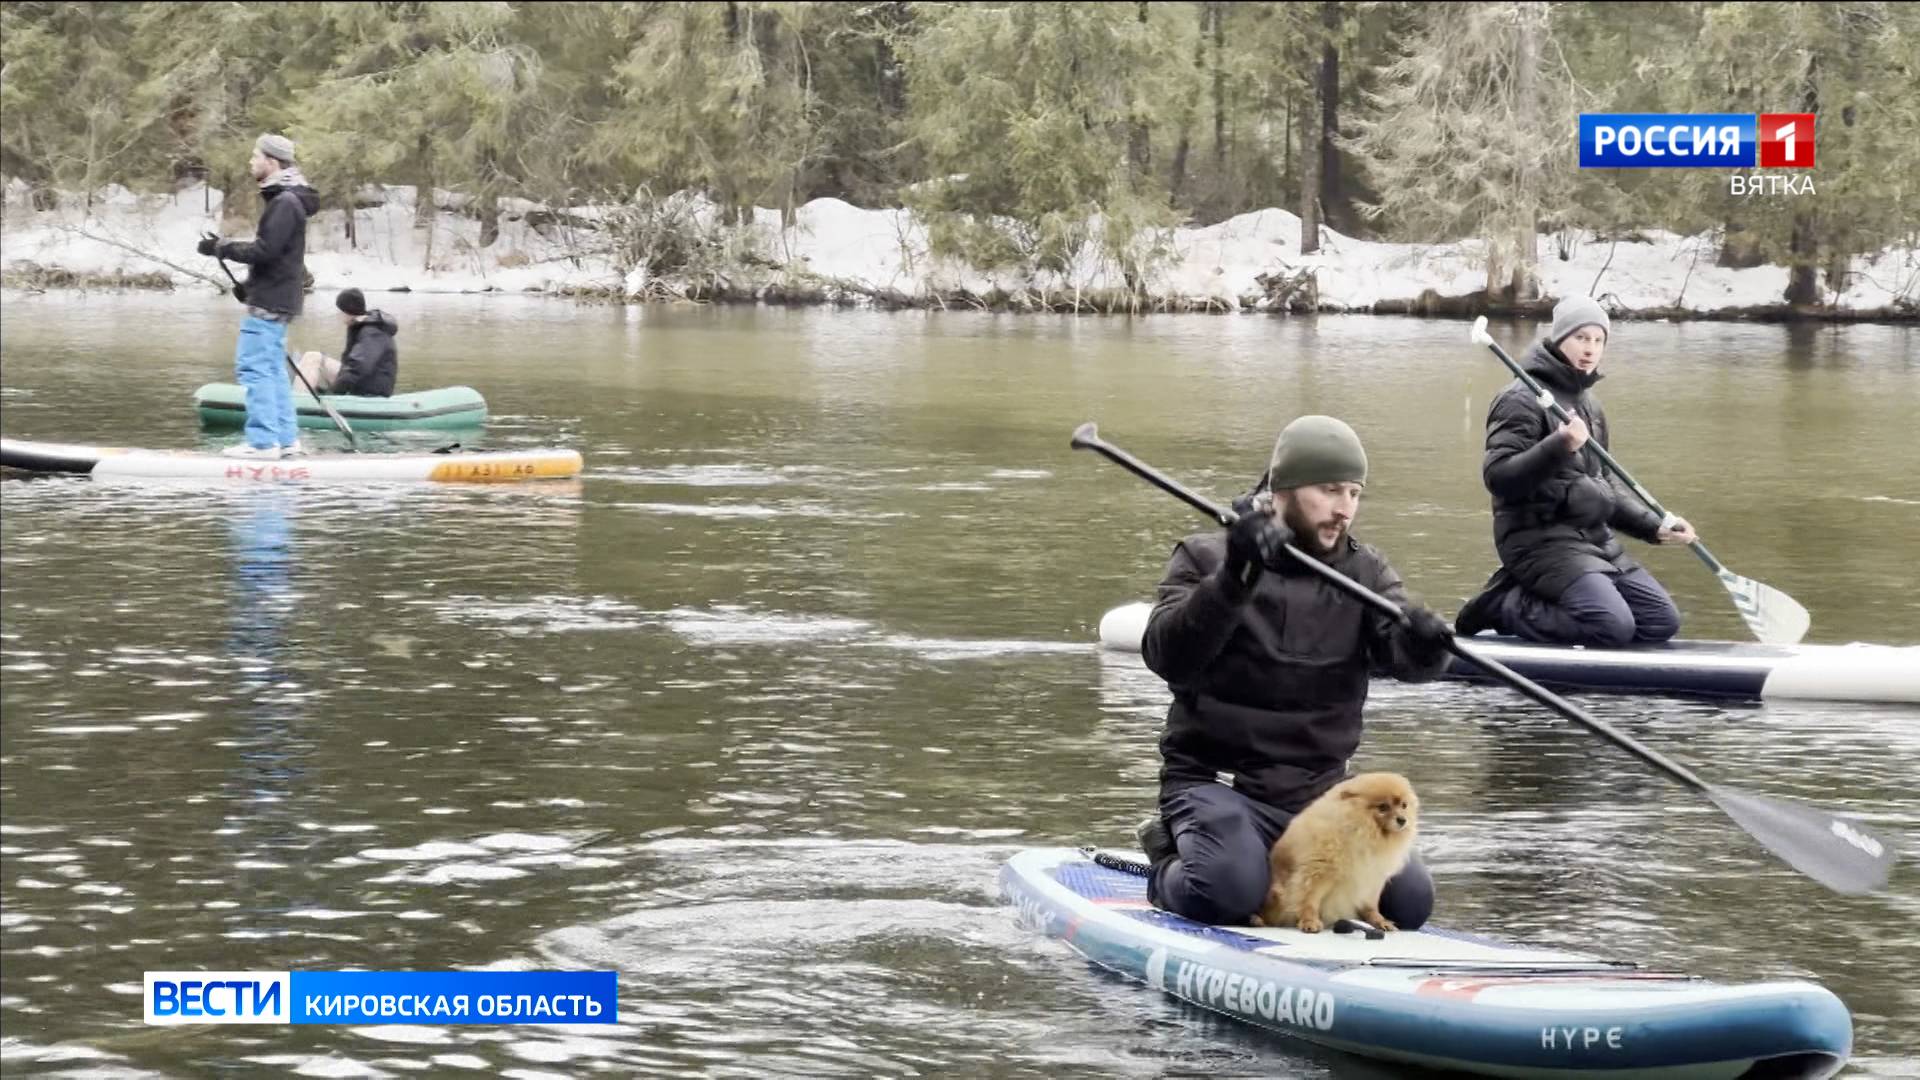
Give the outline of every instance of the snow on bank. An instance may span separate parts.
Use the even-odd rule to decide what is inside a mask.
[[[367,290],[588,292],[636,297],[681,291],[688,281],[650,281],[644,271],[623,264],[601,223],[617,209],[589,206],[558,214],[522,200],[502,201],[498,238],[482,249],[478,219],[443,209],[428,228],[416,226],[416,190],[387,186],[364,191],[349,240],[345,210],[323,210],[309,227],[307,264],[319,291],[354,286]],[[1326,232],[1321,252],[1300,256],[1298,217],[1268,208],[1205,227],[1174,229],[1167,246],[1172,256],[1147,275],[1143,285],[1156,302],[1232,311],[1264,310],[1276,303],[1263,280],[1310,281],[1320,310],[1404,309],[1429,293],[1442,298],[1470,297],[1484,286],[1483,246],[1476,241],[1434,245],[1378,243]],[[926,229],[907,211],[862,209],[825,197],[801,206],[787,228],[776,211],[760,210],[735,244],[725,275],[737,292],[822,299],[877,296],[896,303],[937,304],[949,298],[1039,291],[1057,298],[1123,289],[1120,267],[1089,251],[1061,274],[1025,275],[982,271],[928,255]],[[0,271],[63,270],[86,278],[158,273],[179,286],[195,282],[195,272],[218,278],[217,266],[193,252],[202,231],[221,231],[222,193],[197,185],[170,195],[136,195],[115,185],[96,193],[91,206],[69,196],[57,210],[35,210],[23,182],[9,182],[0,227]],[[1715,312],[1779,305],[1788,278],[1782,266],[1731,269],[1714,266],[1711,241],[1652,231],[1639,240],[1578,242],[1563,260],[1554,237],[1540,237],[1539,268],[1547,296],[1594,295],[1618,311]],[[1838,312],[1915,312],[1920,309],[1920,249],[1897,247],[1855,261],[1845,291],[1822,298]],[[671,203],[696,230],[720,236],[712,204],[690,197]],[[251,196],[224,234],[247,235],[257,204]],[[465,197],[435,192],[438,206],[459,207]]]

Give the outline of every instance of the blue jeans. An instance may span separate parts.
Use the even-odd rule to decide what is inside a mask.
[[[297,424],[286,358],[287,323],[248,315],[242,322],[236,348],[235,361],[237,380],[244,389],[246,417],[243,431],[246,443],[257,449],[293,446],[298,440]]]
[[[1177,846],[1178,856],[1156,865],[1149,880],[1149,898],[1157,907],[1211,925],[1245,925],[1264,903],[1271,883],[1269,852],[1293,816],[1219,783],[1202,783],[1161,796],[1161,815]],[[1416,855],[1382,890],[1379,912],[1403,930],[1417,929],[1429,919],[1435,904],[1433,879]]]
[[[1509,592],[1502,613],[1506,631],[1531,641],[1607,647],[1639,643],[1662,643],[1677,635],[1681,622],[1680,613],[1668,593],[1643,567],[1624,573],[1593,572],[1580,576],[1556,602],[1548,602],[1519,587]]]

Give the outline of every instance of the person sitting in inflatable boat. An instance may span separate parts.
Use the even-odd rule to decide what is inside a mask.
[[[394,340],[398,327],[393,317],[376,309],[369,312],[363,293],[358,288],[348,288],[339,294],[336,303],[347,329],[346,343],[340,359],[328,357],[317,351],[308,351],[298,360],[301,372],[317,393],[369,397],[391,397],[397,381],[397,347]]]

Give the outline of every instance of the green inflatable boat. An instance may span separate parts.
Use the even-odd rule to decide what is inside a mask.
[[[437,429],[465,428],[483,425],[487,415],[486,403],[480,393],[467,386],[453,386],[394,395],[386,398],[323,394],[323,398],[356,430]],[[210,429],[242,428],[245,418],[244,389],[236,383],[211,383],[196,390],[194,399],[202,427]],[[334,425],[318,401],[303,388],[295,387],[293,394],[299,428],[331,429]]]

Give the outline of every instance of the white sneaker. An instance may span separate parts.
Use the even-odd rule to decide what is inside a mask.
[[[304,456],[306,452],[303,441],[297,440],[292,444],[280,447],[280,452],[282,457],[287,457]]]
[[[222,456],[247,459],[267,459],[276,460],[282,457],[282,449],[277,446],[258,448],[245,444],[240,444],[226,448],[221,451]]]

